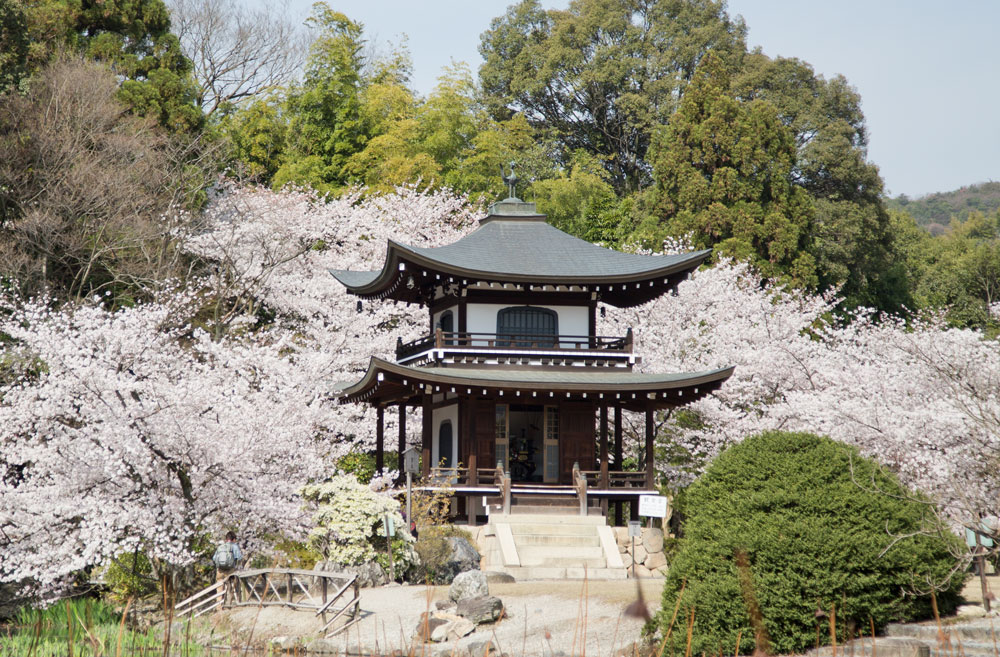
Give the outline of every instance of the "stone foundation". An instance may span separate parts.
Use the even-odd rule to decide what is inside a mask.
[[[633,554],[632,539],[628,534],[628,527],[613,527],[622,560],[630,576],[643,577],[663,578],[667,570],[667,564],[663,549],[664,545],[664,535],[662,530],[658,528],[642,528],[642,536],[635,538],[635,550]]]

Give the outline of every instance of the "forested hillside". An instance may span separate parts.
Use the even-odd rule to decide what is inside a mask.
[[[987,182],[965,186],[951,192],[938,192],[912,199],[903,194],[888,200],[889,208],[904,211],[914,218],[916,222],[934,235],[938,235],[947,230],[953,218],[963,223],[968,217],[970,212],[979,212],[985,214],[990,214],[1000,210],[1000,182]]]

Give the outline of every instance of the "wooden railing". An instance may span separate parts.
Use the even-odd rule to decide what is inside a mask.
[[[311,610],[323,618],[324,624],[320,630],[327,637],[333,636],[361,619],[358,613],[360,599],[359,586],[355,575],[339,572],[296,569],[271,568],[238,571],[177,604],[173,612],[177,618],[186,615],[196,617],[222,607],[240,607],[286,606],[294,609]],[[345,623],[329,629],[337,619],[345,619]]]
[[[487,349],[548,350],[580,351],[584,350],[632,353],[633,345],[633,336],[630,328],[625,336],[620,337],[604,336],[548,335],[479,333],[465,332],[445,332],[438,329],[435,333],[404,344],[400,338],[397,342],[396,351],[397,360],[408,358],[433,348],[443,348],[464,350]]]
[[[641,489],[646,487],[646,472],[642,471],[607,471],[602,478],[602,470],[595,470],[593,471],[581,471],[581,475],[587,479],[588,485],[594,488],[605,489],[623,488],[624,489]]]

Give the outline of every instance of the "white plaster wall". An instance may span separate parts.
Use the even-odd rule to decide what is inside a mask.
[[[556,312],[558,316],[558,330],[560,335],[587,336],[589,329],[589,308],[585,306],[553,306],[535,305],[535,307],[547,308]],[[509,304],[477,304],[469,303],[467,307],[467,331],[474,333],[484,333],[495,334],[497,326],[497,313],[504,308],[513,307]]]
[[[433,439],[432,444],[432,467],[437,467],[440,461],[439,438],[441,425],[446,420],[450,420],[452,427],[452,448],[453,460],[456,464],[460,457],[458,450],[458,404],[437,408],[432,410]]]

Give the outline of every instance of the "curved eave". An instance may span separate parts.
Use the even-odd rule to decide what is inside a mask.
[[[733,374],[734,367],[701,372],[665,375],[635,374],[628,372],[584,372],[561,370],[529,371],[515,370],[470,370],[455,368],[410,367],[373,357],[365,374],[359,381],[336,391],[340,403],[360,403],[383,404],[396,403],[417,404],[428,385],[436,392],[454,392],[462,396],[506,397],[510,401],[543,403],[550,400],[582,399],[585,394],[590,401],[601,399],[608,403],[619,403],[632,410],[642,410],[648,402],[659,408],[669,408],[686,405],[715,391]]]
[[[419,289],[410,288],[402,283],[408,275],[417,274],[422,280],[424,272],[436,282],[446,282],[450,279],[470,282],[503,283],[544,286],[585,286],[599,293],[603,302],[620,307],[628,307],[642,304],[659,296],[674,288],[709,257],[711,249],[692,252],[658,267],[615,275],[582,276],[576,275],[544,275],[480,270],[461,267],[438,261],[390,239],[382,271],[361,272],[330,270],[331,274],[344,285],[348,292],[363,298],[388,298],[404,302],[421,303]],[[663,256],[649,256],[654,260]]]

